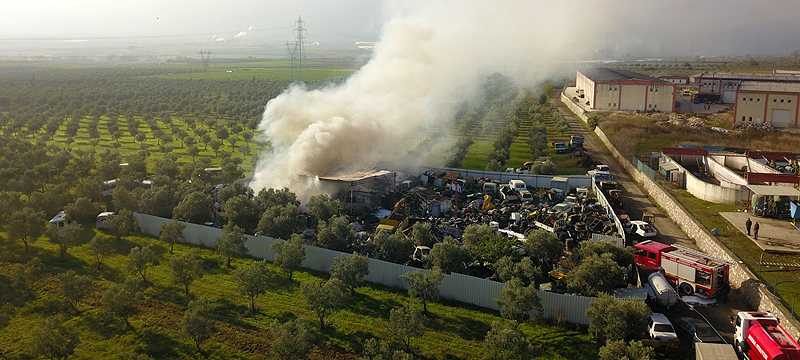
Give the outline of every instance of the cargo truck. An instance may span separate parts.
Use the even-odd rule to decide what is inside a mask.
[[[800,360],[800,344],[781,326],[777,317],[770,313],[764,312],[738,312],[735,322],[734,348],[746,359],[753,360]]]
[[[697,295],[702,297],[711,298],[727,295],[729,288],[729,263],[711,257],[697,251],[672,245],[665,244],[650,240],[647,240],[634,245],[634,261],[639,268],[644,271],[663,271],[666,278],[677,290],[680,295]]]

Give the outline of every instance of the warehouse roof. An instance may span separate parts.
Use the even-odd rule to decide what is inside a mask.
[[[800,82],[800,76],[796,75],[780,74],[782,75],[760,74],[746,74],[724,73],[713,73],[711,74],[700,74],[693,76],[696,78],[700,78],[722,80],[745,80],[754,81],[777,82]]]
[[[364,180],[370,178],[380,177],[391,174],[393,173],[391,171],[383,170],[365,170],[351,173],[334,175],[335,176],[320,176],[319,179],[322,180],[332,181],[353,182]]]
[[[630,71],[621,69],[599,68],[589,68],[580,70],[580,73],[594,81],[605,81],[628,80],[644,80],[649,81],[664,82],[664,80]]]
[[[800,191],[791,186],[763,185],[747,185],[746,187],[752,192],[757,195],[766,196],[781,196],[796,197],[800,197]]]

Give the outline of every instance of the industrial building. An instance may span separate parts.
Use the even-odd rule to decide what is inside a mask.
[[[690,82],[696,85],[699,94],[710,95],[718,95],[722,103],[732,104],[736,102],[736,93],[741,84],[752,83],[800,83],[800,75],[782,72],[773,74],[745,74],[723,73],[700,74],[690,77]]]
[[[767,124],[777,128],[798,128],[800,123],[800,91],[800,82],[776,82],[746,81],[739,86],[734,111],[734,125],[756,125]]]
[[[577,96],[582,106],[591,110],[608,110],[674,112],[675,94],[675,84],[664,80],[626,70],[603,68],[592,68],[578,71],[576,79]]]

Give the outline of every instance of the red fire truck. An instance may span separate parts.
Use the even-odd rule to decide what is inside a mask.
[[[712,258],[700,252],[689,249],[648,240],[633,245],[635,249],[634,256],[635,262],[639,268],[645,271],[658,271],[663,269],[665,276],[681,295],[694,295],[703,296],[708,298],[726,295],[729,289],[729,263]]]
[[[800,360],[800,346],[797,341],[788,334],[784,328],[779,325],[779,320],[774,315],[764,312],[739,312],[736,318],[735,349],[747,359],[752,360]]]

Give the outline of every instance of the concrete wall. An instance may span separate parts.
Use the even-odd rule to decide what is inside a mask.
[[[683,172],[685,176],[685,189],[691,194],[699,199],[709,202],[727,204],[733,204],[747,199],[747,192],[739,189],[725,187],[718,185],[709,183],[700,179],[695,176],[678,162],[666,156],[665,161],[675,165],[679,171]]]
[[[743,185],[747,185],[747,181],[737,173],[724,165],[725,161],[725,156],[719,155],[715,156],[710,156],[706,157],[706,165],[710,174],[717,179],[722,187],[740,190]]]
[[[500,310],[497,300],[505,284],[489,280],[455,273],[445,274],[439,287],[440,297],[493,310]],[[587,314],[588,309],[596,298],[576,295],[560,294],[539,290],[538,294],[542,307],[542,316],[546,319],[588,326],[589,320]],[[397,289],[407,289],[407,284],[402,277],[406,274],[426,270],[369,258],[368,262],[369,272],[365,281]],[[305,258],[301,265],[304,268],[320,272],[328,273],[336,257],[350,256],[350,254],[307,245],[305,249]],[[182,223],[186,226],[183,233],[186,243],[215,249],[217,240],[221,235],[221,229],[190,223]],[[272,261],[276,258],[272,246],[285,240],[262,236],[254,236],[246,235],[247,239],[245,245],[249,256]],[[135,212],[134,216],[142,233],[155,237],[159,236],[162,225],[173,220]]]
[[[619,152],[599,127],[594,130],[597,135],[614,157],[634,179],[657,205],[692,239],[693,239],[700,250],[712,256],[731,262],[730,279],[732,285],[738,288],[744,298],[754,307],[761,311],[767,311],[777,315],[781,320],[784,327],[796,338],[800,338],[800,323],[787,308],[782,305],[779,298],[770,292],[767,288],[749,268],[732,252],[723,244],[706,230],[704,226],[694,219],[682,205],[654,181],[637,170],[630,161]],[[569,99],[562,96],[562,101],[571,109],[576,108]],[[587,116],[581,111],[575,112],[582,120],[587,121]]]

